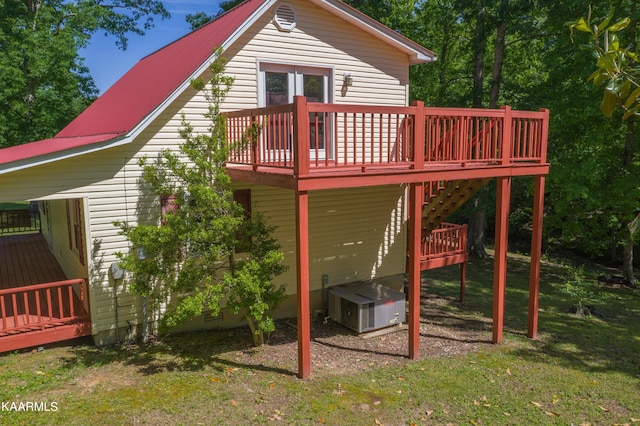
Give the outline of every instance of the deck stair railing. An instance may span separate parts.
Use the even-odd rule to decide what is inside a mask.
[[[421,242],[421,260],[425,261],[443,257],[461,254],[465,254],[467,250],[467,225],[463,224],[461,225],[449,223],[441,223],[439,227],[428,233],[424,233]]]
[[[441,181],[425,182],[424,187],[425,189],[422,224],[423,232],[429,232],[435,229],[454,212],[459,208],[489,182],[492,178],[477,178],[475,179],[463,179],[451,181]]]

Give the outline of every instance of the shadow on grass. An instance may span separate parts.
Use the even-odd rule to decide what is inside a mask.
[[[589,372],[613,371],[638,378],[640,371],[640,290],[606,289],[607,299],[594,302],[600,316],[583,318],[571,314],[566,311],[575,301],[561,290],[568,273],[562,266],[545,265],[542,270],[539,305],[540,310],[538,341],[524,340],[527,328],[529,285],[529,259],[509,258],[508,265],[504,330],[506,343],[514,343],[509,350],[522,359],[542,363],[551,363],[573,369]],[[270,338],[266,347],[259,349],[253,348],[250,333],[246,328],[230,330],[178,334],[165,336],[158,342],[144,346],[130,345],[97,348],[82,346],[72,349],[73,355],[64,361],[70,367],[76,364],[94,366],[115,362],[136,366],[142,374],[151,375],[166,371],[199,371],[208,368],[223,370],[231,368],[244,368],[293,376],[297,371],[296,328],[283,323]],[[487,344],[491,341],[492,319],[493,259],[473,260],[468,265],[466,298],[464,303],[459,302],[459,269],[455,266],[425,272],[421,304],[422,338],[473,344]],[[330,322],[329,326],[312,325],[312,341],[331,349],[342,351],[339,356],[349,356],[349,352],[356,353],[370,353],[397,358],[406,358],[406,354],[388,350],[384,345],[374,346],[359,345],[340,337],[358,338],[355,334],[341,326]],[[276,350],[285,355],[279,359],[270,356],[268,351]],[[439,332],[429,331],[429,326],[439,327]]]
[[[208,331],[176,334],[163,336],[160,340],[146,344],[128,344],[103,347],[77,346],[71,349],[73,356],[64,360],[65,365],[70,368],[76,365],[83,365],[88,367],[104,365],[108,363],[121,363],[138,367],[139,372],[144,375],[151,375],[164,372],[185,371],[198,371],[211,368],[222,371],[232,368],[248,368],[256,370],[294,376],[296,372],[283,368],[253,363],[245,363],[234,360],[233,355],[237,353],[250,354],[254,351],[261,350],[252,346],[249,332],[239,329],[227,331]],[[283,345],[287,340],[274,343]]]
[[[553,363],[568,368],[589,372],[617,372],[634,377],[640,377],[640,291],[626,288],[603,288],[606,298],[588,302],[596,308],[597,315],[582,318],[568,312],[577,301],[561,290],[568,277],[567,268],[555,265],[543,265],[540,286],[538,339],[525,345],[517,345],[514,354],[526,360],[543,363]],[[439,309],[445,313],[441,321],[434,317],[445,326],[449,325],[492,329],[493,259],[474,259],[468,263],[466,299],[462,305],[458,300],[459,286],[459,272],[456,266],[425,272],[423,276],[427,283],[426,294],[441,301]],[[504,328],[506,341],[510,335],[521,337],[526,335],[528,317],[529,283],[529,262],[527,258],[510,258],[508,264]],[[451,323],[449,315],[459,318],[459,322]]]

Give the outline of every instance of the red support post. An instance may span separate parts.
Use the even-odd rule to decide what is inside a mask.
[[[421,101],[414,101],[411,105],[415,107],[413,130],[412,151],[413,155],[414,169],[423,169],[425,160],[425,116],[424,103]]]
[[[511,161],[513,146],[513,122],[512,111],[510,106],[503,106],[501,109],[505,111],[503,125],[502,144],[500,156],[502,164],[505,165],[509,164]]]
[[[508,241],[508,222],[510,198],[511,181],[511,177],[497,178],[496,216],[495,235],[494,281],[493,296],[493,332],[492,343],[501,343],[502,339],[504,316],[504,308],[506,281]]]
[[[533,214],[530,273],[529,305],[528,320],[528,337],[533,339],[537,337],[538,319],[538,307],[541,259],[542,239],[544,198],[545,176],[536,176],[535,181]]]
[[[306,98],[303,96],[294,96],[294,109],[293,113],[294,125],[294,142],[293,140],[294,175],[299,177],[308,175],[310,166],[310,128],[309,115]]]
[[[409,307],[408,329],[409,339],[409,358],[416,359],[419,357],[420,347],[420,298],[421,276],[420,253],[422,225],[421,226],[424,189],[422,183],[414,183],[409,186],[409,249],[408,275],[409,285],[408,303]]]
[[[298,354],[298,377],[302,379],[307,378],[310,374],[310,312],[309,289],[310,282],[309,275],[309,254],[308,191],[296,191],[296,247],[297,269],[296,273],[297,277],[297,320]]]

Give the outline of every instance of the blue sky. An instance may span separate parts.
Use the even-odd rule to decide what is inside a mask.
[[[191,31],[185,19],[186,15],[202,11],[210,15],[217,13],[219,9],[218,0],[164,1],[163,3],[171,15],[171,19],[163,20],[154,18],[155,27],[147,31],[144,36],[130,35],[127,50],[123,52],[117,48],[113,37],[105,37],[103,33],[97,33],[93,35],[91,43],[87,48],[80,51],[80,55],[85,58],[84,63],[89,69],[97,87],[102,94],[125,73],[142,58]]]

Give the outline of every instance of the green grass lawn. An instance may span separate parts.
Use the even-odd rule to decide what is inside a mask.
[[[235,350],[221,349],[233,346],[234,333],[225,332],[191,334],[167,338],[163,350],[119,347],[96,348],[90,345],[60,346],[37,353],[19,353],[0,356],[0,402],[56,402],[57,412],[0,412],[0,424],[14,425],[55,424],[109,425],[132,424],[169,425],[259,424],[404,425],[589,425],[640,424],[640,291],[623,288],[606,288],[603,297],[589,301],[598,315],[580,318],[566,311],[576,302],[561,289],[569,274],[567,267],[544,265],[541,285],[539,339],[526,339],[528,284],[528,260],[516,257],[509,260],[506,303],[504,343],[459,356],[443,356],[397,364],[345,375],[321,374],[301,381],[285,369],[252,367],[235,362]],[[466,303],[455,303],[458,291],[458,271],[456,266],[426,273],[429,295],[447,301],[441,308],[472,323],[491,318],[492,260],[474,260],[469,265]],[[212,346],[219,348],[213,356],[205,356]]]

